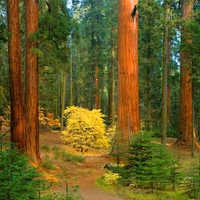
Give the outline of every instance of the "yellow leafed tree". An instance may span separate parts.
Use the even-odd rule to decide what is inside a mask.
[[[103,121],[103,115],[100,110],[95,109],[91,111],[87,109],[79,107],[71,106],[72,107],[68,107],[64,112],[64,114],[66,121],[66,128],[67,129],[62,132],[62,139],[64,139],[66,143],[71,145],[78,150],[85,151],[87,151],[90,147],[92,148],[96,148],[100,149],[104,148],[108,148],[108,140],[105,135],[105,125]]]

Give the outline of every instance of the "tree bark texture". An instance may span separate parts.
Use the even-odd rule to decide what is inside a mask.
[[[182,144],[180,145],[190,146],[192,145],[192,141],[193,127],[192,123],[193,113],[192,115],[193,107],[192,87],[191,72],[192,72],[191,68],[192,64],[191,61],[188,61],[188,57],[190,52],[185,52],[181,50],[181,70],[180,95],[180,107],[179,128],[179,135],[176,144]],[[182,0],[182,18],[185,19],[190,18],[190,14],[193,8],[193,1]],[[184,28],[183,26],[182,33],[183,35],[184,33]],[[191,42],[189,41],[181,41],[184,42]]]
[[[110,77],[109,88],[109,116],[110,124],[113,125],[114,125],[115,121],[115,81],[114,77],[115,63],[115,54],[114,45],[112,41],[111,46],[111,50],[112,54],[111,55],[111,59],[110,63],[111,63],[110,67],[110,71],[109,73]]]
[[[62,87],[61,102],[61,129],[59,130],[63,131],[64,129],[64,115],[65,103],[66,97],[65,99],[66,94],[65,96],[66,92],[66,88],[67,76],[66,68],[63,72],[62,81]]]
[[[119,91],[118,114],[118,128],[119,140],[126,144],[130,143],[131,139],[132,139],[134,134],[140,132],[140,122],[139,99],[138,72],[138,12],[133,13],[134,8],[138,5],[138,0],[118,0],[118,71]]]
[[[169,46],[168,44],[169,36],[168,24],[169,18],[169,14],[168,16],[169,10],[169,6],[167,1],[164,2],[165,10],[165,25],[164,29],[163,48],[163,64],[162,87],[162,108],[161,119],[162,123],[161,130],[161,143],[164,145],[166,145],[167,133],[167,120],[168,122],[167,113],[168,93],[168,73],[169,59],[169,55],[167,55],[171,52],[168,50]]]
[[[147,131],[150,131],[152,127],[152,117],[151,100],[151,70],[150,72],[151,66],[151,62],[148,63],[146,67],[146,82],[145,80],[146,88],[145,92],[146,96],[145,102],[146,110],[146,114],[145,127]],[[149,19],[148,30],[148,34],[147,38],[148,42],[148,46],[147,57],[149,61],[152,59],[151,44],[151,24]]]
[[[111,28],[110,34],[111,42],[110,51],[111,49],[110,59],[110,63],[109,78],[110,76],[109,85],[109,91],[108,95],[109,97],[108,108],[109,106],[108,116],[111,125],[114,125],[115,121],[116,110],[115,106],[115,72],[117,72],[116,69],[116,41],[114,36],[116,35],[116,31],[117,31],[116,27],[114,25],[115,18],[114,20],[115,12],[115,0],[111,0],[111,8],[110,12],[111,18],[111,23],[110,30]]]
[[[24,151],[25,147],[25,142],[24,138],[25,132],[25,123],[24,110],[23,87],[22,77],[21,60],[21,54],[20,33],[19,10],[19,0],[8,0],[7,3],[8,28],[8,30],[11,34],[9,38],[8,48],[9,64],[10,89],[11,112],[11,142],[15,143],[17,147],[23,151]]]
[[[98,66],[96,66],[95,69],[95,109],[100,109],[100,95],[99,80],[99,76],[100,70]]]
[[[74,105],[73,104],[73,56],[71,51],[70,56],[70,106]]]
[[[37,29],[38,31],[38,1],[36,0],[27,0],[25,1],[26,11],[26,80],[25,97],[26,125],[26,151],[28,156],[32,157],[34,162],[38,164],[40,162],[39,147],[39,113],[38,108],[39,110],[38,99],[38,60],[37,55],[32,52],[32,49],[37,47],[37,46],[36,42],[32,41],[30,38],[30,34],[33,34]]]

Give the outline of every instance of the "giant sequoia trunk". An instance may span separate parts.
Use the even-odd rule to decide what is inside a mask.
[[[26,123],[26,151],[27,155],[33,158],[35,163],[39,163],[40,161],[39,150],[39,124],[38,97],[38,62],[37,55],[35,55],[31,50],[37,46],[36,42],[32,41],[30,38],[30,34],[33,34],[38,28],[38,0],[27,0],[25,1],[26,11],[26,80],[25,97],[25,101]]]
[[[24,150],[25,146],[24,133],[25,135],[25,119],[24,114],[23,85],[22,81],[21,58],[21,51],[20,36],[19,13],[19,0],[8,0],[7,3],[8,28],[8,30],[11,34],[9,38],[8,48],[9,56],[9,69],[10,85],[10,89],[11,111],[11,142],[15,143],[19,149]]]
[[[131,139],[133,138],[133,134],[140,132],[140,121],[139,104],[138,69],[138,13],[136,7],[138,4],[138,0],[118,0],[118,67],[119,92],[118,113],[118,128],[119,140],[125,144],[129,144]]]
[[[182,144],[180,145],[191,146],[192,144],[193,125],[192,121],[193,115],[193,108],[192,87],[191,72],[191,68],[192,64],[190,60],[189,62],[188,56],[189,58],[189,52],[187,52],[181,51],[181,73],[180,94],[180,109],[179,134],[178,138],[176,142],[177,145]],[[182,19],[186,19],[190,17],[190,12],[192,11],[193,7],[193,1],[182,0]],[[184,26],[182,30],[182,36],[184,33]],[[189,41],[181,41],[184,42],[191,42]]]

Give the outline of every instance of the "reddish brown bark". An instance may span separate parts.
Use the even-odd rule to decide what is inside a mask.
[[[118,132],[120,139],[124,143],[128,144],[133,137],[133,133],[138,133],[140,130],[140,123],[139,100],[138,74],[138,14],[137,10],[135,14],[136,15],[132,16],[132,12],[135,6],[139,4],[137,0],[118,0],[118,71],[119,91],[118,114]]]
[[[33,34],[38,28],[38,1],[36,0],[27,0],[25,1],[26,11],[26,83],[25,94],[25,98],[26,126],[26,152],[28,156],[32,157],[34,162],[38,164],[39,162],[40,164],[39,145],[39,123],[38,118],[39,120],[38,101],[38,60],[37,55],[36,55],[31,52],[32,48],[36,48],[37,46],[36,42],[32,41],[30,38],[30,34]]]
[[[25,124],[23,96],[22,70],[21,69],[21,48],[20,39],[19,6],[19,0],[8,0],[7,3],[8,28],[8,30],[11,34],[9,38],[8,48],[9,64],[10,89],[11,112],[11,142],[15,143],[20,150],[24,151],[25,145],[24,135],[25,133]]]
[[[191,146],[192,144],[193,124],[192,122],[193,118],[193,104],[192,89],[191,70],[191,66],[192,64],[189,60],[188,62],[189,52],[187,52],[181,51],[181,72],[180,93],[180,108],[179,135],[177,140],[176,143],[178,145],[180,144],[186,146]],[[193,8],[193,1],[187,2],[189,1],[183,0],[182,3],[182,18],[185,19],[189,18],[191,12]],[[183,26],[182,33],[183,35],[184,33],[184,28]],[[189,41],[181,41],[184,42],[191,42]]]

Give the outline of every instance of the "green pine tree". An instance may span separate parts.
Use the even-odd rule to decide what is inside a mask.
[[[162,189],[168,186],[172,186],[174,188],[175,181],[176,177],[176,160],[174,156],[167,150],[167,148],[155,142],[154,138],[152,137],[152,133],[148,133],[140,132],[134,139],[131,145],[130,150],[130,155],[128,156],[129,162],[129,169],[127,170],[128,176],[133,184],[137,185],[138,187],[151,189],[152,194],[155,189]]]
[[[200,199],[199,197],[200,189],[200,153],[198,156],[198,159],[195,159],[194,162],[190,163],[189,170],[185,177],[183,182],[183,186],[185,186],[185,192],[190,198],[195,199]],[[187,169],[188,171],[188,168]]]
[[[37,199],[41,190],[41,186],[44,182],[40,180],[40,175],[36,170],[36,168],[32,167],[29,163],[29,162],[27,158],[24,154],[20,154],[18,150],[13,146],[9,144],[3,145],[1,143],[0,156],[0,200],[22,200]]]

